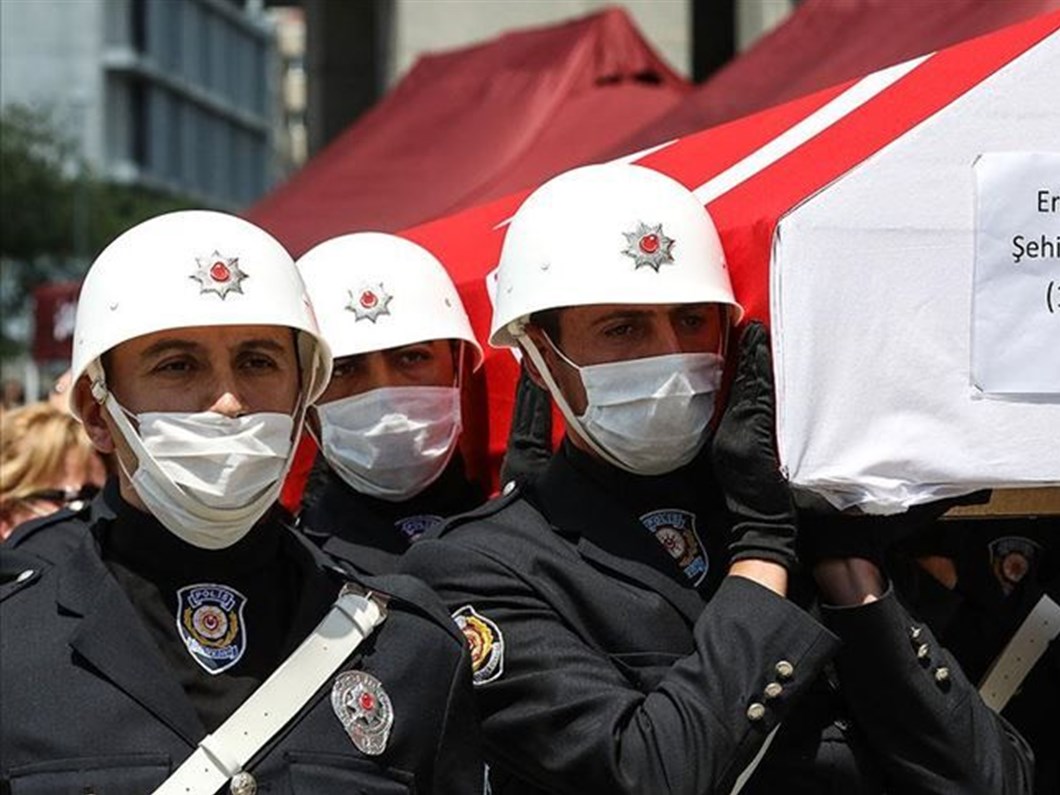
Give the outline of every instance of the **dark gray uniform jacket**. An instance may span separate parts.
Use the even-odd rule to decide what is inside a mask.
[[[57,795],[144,795],[160,784],[193,750],[206,733],[205,725],[138,611],[101,557],[100,539],[108,522],[121,521],[100,500],[80,515],[63,514],[18,535],[18,544],[0,546],[0,570],[4,571],[0,625],[0,791]],[[331,704],[332,676],[282,733],[245,767],[258,781],[258,793],[481,793],[483,776],[466,643],[428,589],[409,577],[356,578],[361,587],[390,595],[388,617],[337,671],[365,671],[378,679],[393,705],[393,726],[384,752],[376,757],[363,754],[350,739]],[[286,529],[283,544],[292,566],[302,567],[304,580],[335,594],[352,578]],[[34,548],[55,559],[50,563],[33,554]]]
[[[401,556],[428,530],[448,517],[471,510],[485,501],[481,489],[467,479],[461,459],[456,455],[439,478],[420,493],[407,500],[396,502],[385,501],[356,491],[328,467],[322,456],[318,457],[308,484],[297,526],[310,540],[331,556],[353,567],[359,573],[373,575],[392,573],[398,570]]]
[[[476,650],[473,660],[487,759],[492,766],[495,793],[729,793],[770,743],[742,793],[939,793],[997,795],[1027,792],[1031,765],[1024,743],[988,710],[929,631],[912,620],[891,594],[866,607],[825,610],[824,626],[797,605],[746,579],[728,575],[706,596],[674,565],[669,573],[658,563],[660,546],[637,517],[650,515],[636,492],[655,494],[654,507],[694,516],[704,547],[720,527],[711,525],[709,466],[700,461],[662,478],[640,479],[591,460],[566,443],[530,492],[513,492],[447,524],[406,553],[403,566],[432,585],[464,623]],[[833,659],[843,690],[830,686]],[[711,570],[725,572],[726,561],[713,561]],[[671,482],[673,502],[662,500]]]

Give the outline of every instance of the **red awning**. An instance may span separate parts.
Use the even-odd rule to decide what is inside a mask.
[[[507,34],[485,44],[422,58],[387,97],[285,183],[249,210],[247,217],[276,235],[296,257],[325,239],[353,231],[396,231],[535,185],[560,172],[596,158],[650,120],[674,108],[691,88],[649,46],[623,11],[612,9],[564,24]]]
[[[612,158],[726,122],[998,29],[1060,8],[1060,0],[831,0],[804,0],[787,20],[689,94],[679,106],[643,126],[609,152]]]

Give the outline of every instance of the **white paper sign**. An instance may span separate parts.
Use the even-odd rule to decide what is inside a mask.
[[[1060,397],[1060,152],[984,153],[975,162],[977,212],[972,334],[972,384],[986,394],[1013,396],[1026,395]]]

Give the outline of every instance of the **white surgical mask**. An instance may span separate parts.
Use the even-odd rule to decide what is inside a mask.
[[[455,451],[461,427],[459,387],[406,386],[379,388],[364,393],[318,405],[316,409],[321,428],[321,450],[329,465],[356,491],[388,501],[401,502],[421,492],[441,475]]]
[[[108,393],[105,406],[137,460],[137,470],[125,473],[145,506],[165,527],[189,544],[206,549],[224,549],[240,540],[276,500],[292,458],[294,419],[288,414],[264,412],[233,418],[214,412],[152,412],[135,415],[139,429],[134,429],[124,408]]]
[[[564,416],[591,448],[607,461],[627,471],[641,475],[658,475],[672,471],[692,461],[706,443],[709,423],[714,413],[716,393],[721,384],[725,358],[715,353],[680,353],[585,366],[576,365],[553,345],[553,350],[579,374],[586,392],[587,406],[581,416],[575,416],[547,368],[540,353],[529,338],[523,338],[523,346],[543,377]]]
[[[586,391],[587,405],[585,412],[577,418],[582,430],[613,456],[624,469],[641,475],[656,475],[671,471],[690,462],[699,452],[706,440],[708,427],[715,405],[715,395],[721,380],[724,360],[714,353],[683,353],[579,367],[578,371]]]

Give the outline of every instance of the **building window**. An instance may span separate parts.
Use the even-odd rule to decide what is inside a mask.
[[[139,53],[145,53],[147,46],[147,0],[130,0],[129,8],[130,14],[130,35],[132,48]]]

